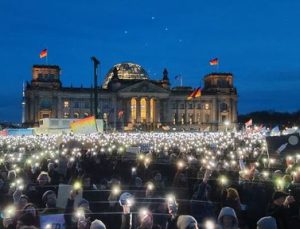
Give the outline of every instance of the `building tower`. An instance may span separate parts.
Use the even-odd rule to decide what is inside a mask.
[[[212,130],[216,131],[219,130],[232,129],[236,127],[237,123],[237,91],[233,84],[233,75],[230,73],[212,73],[205,76],[204,80],[204,84],[203,93],[207,96],[212,98],[212,120],[215,120],[212,124]]]
[[[165,68],[163,72],[162,87],[166,88],[164,89],[169,89],[170,85],[168,74],[168,72],[166,68]]]
[[[22,124],[24,124],[26,119],[25,114],[26,114],[25,111],[26,104],[25,93],[25,89],[26,85],[25,87],[25,82],[23,82],[23,86],[22,97]]]

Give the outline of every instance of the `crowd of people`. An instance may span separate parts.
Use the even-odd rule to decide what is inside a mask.
[[[287,155],[268,152],[264,134],[254,131],[220,132],[196,133],[180,132],[160,133],[156,132],[148,133],[110,133],[83,135],[65,135],[13,136],[0,137],[0,199],[1,223],[3,228],[22,229],[28,228],[57,229],[67,228],[90,229],[106,228],[119,229],[181,229],[204,228],[208,229],[219,228],[229,229],[242,228],[278,229],[300,228],[300,154]]]

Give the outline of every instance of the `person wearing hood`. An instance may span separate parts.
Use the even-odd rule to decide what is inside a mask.
[[[177,220],[177,223],[176,224],[178,229],[198,229],[198,225],[196,220],[193,216],[187,215],[180,215]]]
[[[257,221],[257,229],[277,229],[277,226],[275,218],[274,218],[270,216],[266,216],[268,217],[264,217]]]
[[[229,207],[223,207],[220,212],[218,218],[218,225],[220,229],[237,229],[238,227],[238,220],[235,212],[233,208]]]
[[[93,221],[90,226],[90,229],[106,229],[106,227],[104,223],[100,220],[97,219]]]

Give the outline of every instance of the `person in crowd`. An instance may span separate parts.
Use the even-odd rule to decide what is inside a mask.
[[[271,204],[269,205],[267,214],[275,218],[276,220],[277,225],[279,229],[286,229],[288,228],[290,215],[289,212],[289,206],[293,203],[295,202],[295,198],[287,193],[280,191],[275,191],[273,195],[273,200]]]
[[[90,228],[91,229],[106,229],[106,228],[105,224],[100,220],[96,219],[91,223]]]
[[[48,171],[47,171],[50,178],[50,184],[53,185],[59,185],[60,179],[60,174],[59,174],[55,165],[55,164],[50,162],[49,164],[48,162]]]
[[[27,213],[28,213],[32,214],[34,218],[34,222],[33,225],[39,228],[40,226],[39,212],[37,208],[34,204],[30,203],[29,203],[27,204],[26,204],[23,208],[21,212],[21,215]]]
[[[91,220],[92,215],[90,210],[89,203],[86,199],[82,199],[78,202],[76,210],[74,206],[75,199],[78,194],[78,191],[72,189],[70,192],[69,198],[68,198],[64,213],[64,217],[67,229],[75,229],[78,223],[79,220],[80,222],[79,218],[84,217],[84,219],[88,219]],[[83,220],[86,222],[87,222],[87,220]]]
[[[257,221],[257,229],[277,229],[277,226],[275,218],[274,218],[270,216],[267,216],[262,218]]]
[[[45,192],[42,197],[42,200],[45,205],[45,208],[41,211],[41,215],[54,214],[56,214],[63,213],[63,209],[57,208],[56,205],[57,197],[55,192],[51,190],[49,190]]]
[[[191,201],[191,213],[196,219],[198,223],[202,223],[205,219],[211,218],[215,218],[216,216],[215,215],[216,207],[212,202],[210,198],[211,198],[211,194],[212,190],[211,186],[209,185],[206,179],[203,179],[203,182],[198,185],[198,188],[193,195]]]
[[[235,212],[233,208],[229,207],[223,207],[220,212],[218,218],[218,225],[220,229],[237,229],[238,227],[238,219]]]
[[[28,185],[27,189],[26,194],[29,198],[31,202],[35,203],[38,207],[39,208],[43,208],[44,206],[43,198],[42,198],[45,192],[49,190],[55,191],[56,189],[55,187],[50,184],[51,179],[47,172],[42,171],[37,178],[37,183],[32,185]]]
[[[16,229],[19,229],[25,226],[36,227],[36,220],[34,216],[30,213],[24,213],[19,216],[17,220]]]

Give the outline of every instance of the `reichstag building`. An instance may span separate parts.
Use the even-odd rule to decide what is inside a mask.
[[[201,95],[191,99],[187,97],[192,93],[194,89],[188,86],[172,87],[170,81],[167,69],[162,70],[161,80],[152,80],[143,67],[134,63],[120,63],[112,67],[106,75],[104,82],[97,90],[98,102],[98,116],[104,120],[105,128],[109,130],[131,130],[138,129],[153,130],[163,128],[171,128],[194,129],[202,131],[217,131],[235,127],[237,123],[237,91],[233,84],[233,75],[229,73],[212,73],[204,76],[201,91]],[[25,85],[23,95],[23,122],[24,126],[32,127],[38,125],[40,119],[46,118],[73,119],[81,118],[96,114],[93,109],[94,89],[81,87],[64,87],[60,79],[60,67],[55,65],[34,65],[32,69],[32,80]]]

